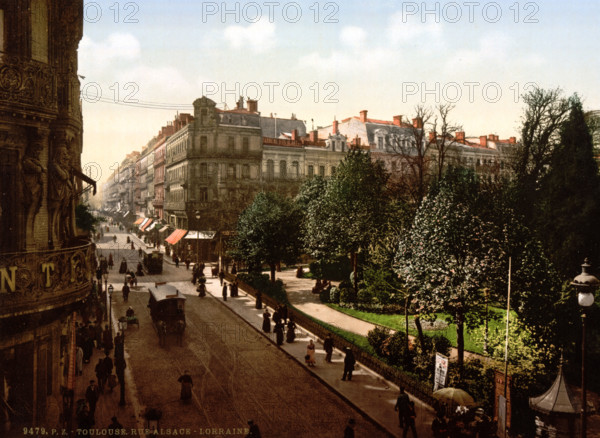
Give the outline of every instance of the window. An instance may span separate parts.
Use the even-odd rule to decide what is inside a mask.
[[[273,160],[267,160],[267,179],[268,181],[272,181],[274,178],[274,164]]]
[[[287,164],[285,160],[281,160],[280,162],[280,166],[279,173],[281,178],[286,178],[287,176]]]
[[[228,139],[228,151],[229,153],[233,153],[235,149],[235,139],[233,136],[229,136]]]
[[[332,166],[331,169],[331,175],[334,175],[336,171],[336,167],[334,166]]]
[[[309,165],[308,168],[308,177],[310,177],[314,176],[314,167],[313,165]]]
[[[325,175],[325,166],[319,166],[319,175],[322,177],[326,176]]]
[[[199,188],[198,200],[201,202],[206,202],[208,199],[207,193],[207,189],[205,188]]]
[[[201,153],[205,153],[207,152],[207,148],[208,140],[207,136],[201,136],[200,139],[200,151]]]
[[[249,178],[250,176],[250,167],[248,164],[244,164],[242,168],[242,177],[245,178]]]
[[[230,164],[228,165],[227,174],[227,178],[230,179],[235,179],[236,177],[235,170],[235,166],[234,164]]]
[[[242,140],[242,151],[244,155],[247,155],[249,152],[249,138],[247,137],[243,137]]]
[[[299,164],[297,161],[293,161],[295,162],[292,162],[292,175],[294,178],[298,178],[299,176]]]
[[[333,140],[331,142],[331,150],[334,151],[336,150],[336,142],[337,141]]]
[[[383,149],[383,137],[378,137],[378,147],[379,149]]]
[[[48,6],[45,0],[32,0],[30,8],[31,12],[31,55],[33,60],[44,62],[48,62]]]
[[[207,178],[208,174],[208,168],[207,163],[201,163],[200,166],[200,172],[199,176],[204,179]]]

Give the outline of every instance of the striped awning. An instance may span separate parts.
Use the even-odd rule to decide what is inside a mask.
[[[187,230],[180,229],[176,229],[174,232],[165,239],[166,242],[172,245],[176,244],[180,239],[184,237],[187,232]]]
[[[154,222],[144,230],[143,231],[147,232],[153,230],[158,224],[158,222],[154,221],[156,222]]]
[[[143,222],[145,218],[138,218],[134,223],[134,225],[138,225],[142,223]]]
[[[146,231],[150,225],[151,223],[152,225],[153,221],[152,219],[149,219],[140,227],[141,231]]]
[[[186,234],[185,239],[193,239],[208,240],[212,240],[214,237],[216,233],[213,231],[189,231],[187,235]]]
[[[143,227],[147,225],[149,223],[150,219],[146,218],[145,217],[139,226],[139,229],[142,230],[143,230]]]

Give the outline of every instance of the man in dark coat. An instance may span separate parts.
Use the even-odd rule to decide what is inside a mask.
[[[344,369],[343,376],[341,380],[346,380],[346,377],[348,377],[348,381],[351,381],[352,377],[352,375],[356,361],[352,350],[348,347],[345,348],[346,355],[344,359]]]
[[[262,295],[261,291],[257,291],[256,295],[256,299],[255,308],[258,309],[262,309]]]
[[[189,373],[189,371],[185,370],[183,375],[178,378],[178,382],[181,383],[180,399],[187,403],[191,399],[192,395],[192,391],[193,383],[192,379]]]
[[[325,339],[323,344],[326,354],[325,361],[327,362],[331,362],[331,360],[333,349],[333,341],[332,337],[330,333],[328,333]]]
[[[107,374],[104,362],[102,358],[99,358],[97,363],[95,367],[95,373],[98,380],[98,387],[100,392],[103,392],[105,383],[106,383],[107,378]]]
[[[283,344],[284,336],[284,326],[282,322],[281,321],[277,323],[276,323],[274,328],[274,332],[276,335],[276,342],[279,347]]]
[[[400,387],[400,393],[398,397],[394,408],[398,413],[399,423],[399,427],[405,427],[405,418],[408,408],[409,400],[409,396],[405,392],[404,387]]]
[[[86,400],[89,406],[89,413],[91,418],[94,418],[97,401],[100,393],[99,389],[94,380],[90,380],[90,385],[87,387],[85,395]]]
[[[267,308],[264,312],[263,315],[263,321],[262,328],[265,333],[270,333],[271,329],[270,316],[271,316]]]
[[[110,352],[113,348],[113,340],[111,332],[108,325],[105,325],[105,328],[102,336],[103,344],[105,351]]]
[[[228,287],[227,282],[223,282],[222,292],[223,300],[226,301],[227,301],[227,289]]]
[[[123,301],[126,302],[128,301],[128,297],[130,293],[130,287],[129,287],[126,282],[123,286],[122,291],[123,297]]]

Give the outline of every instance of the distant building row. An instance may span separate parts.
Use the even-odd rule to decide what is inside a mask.
[[[261,116],[257,101],[248,100],[246,108],[241,97],[234,110],[220,110],[212,100],[202,96],[194,102],[194,115],[180,114],[141,150],[129,153],[103,187],[103,206],[105,210],[119,213],[129,218],[152,217],[175,229],[210,230],[232,229],[239,214],[251,201],[258,191],[276,191],[288,196],[295,195],[304,179],[313,175],[331,176],[350,148],[359,148],[370,151],[373,159],[381,160],[395,178],[407,170],[399,152],[410,155],[415,149],[415,130],[423,130],[422,123],[418,118],[406,124],[401,116],[394,116],[392,122],[367,118],[367,111],[361,111],[360,116],[334,122],[329,126],[308,132],[304,123],[293,116],[288,119]],[[515,137],[502,141],[495,134],[474,138],[466,137],[464,132],[457,132],[447,142],[447,164],[462,165],[495,177],[504,172],[507,153],[515,143]],[[431,136],[424,141],[435,142]],[[434,147],[429,154],[435,154]]]

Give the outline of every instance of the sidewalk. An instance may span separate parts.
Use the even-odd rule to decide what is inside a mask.
[[[344,355],[336,348],[331,363],[324,362],[325,353],[322,347],[322,341],[301,327],[297,327],[296,341],[292,344],[284,343],[280,348],[305,367],[304,357],[309,339],[313,339],[317,347],[316,353],[317,365],[307,369],[327,386],[366,415],[382,426],[392,436],[402,436],[402,430],[398,426],[398,419],[394,407],[400,388],[358,363],[352,381],[341,381]],[[238,298],[228,297],[227,301],[223,301],[221,287],[217,279],[208,279],[206,292],[249,323],[266,337],[275,343],[275,334],[262,332],[262,310],[255,309],[255,299],[241,290]],[[435,414],[433,409],[411,395],[410,399],[415,401],[417,416],[417,431],[420,436],[430,436],[431,432],[430,426]],[[175,285],[187,294],[196,295],[195,288],[190,282],[177,282]],[[291,283],[286,285],[289,294],[293,295],[289,288],[293,289],[297,286]],[[311,316],[317,316],[312,311]],[[338,324],[339,320],[331,323]],[[321,313],[317,317],[322,318]]]

